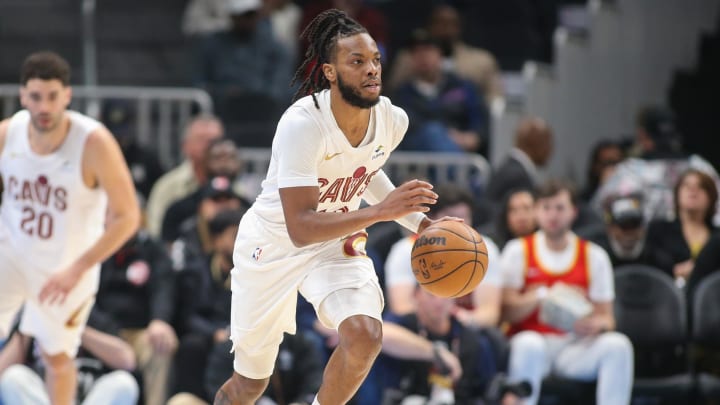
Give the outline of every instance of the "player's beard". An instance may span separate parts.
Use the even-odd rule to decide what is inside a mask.
[[[566,234],[569,230],[568,228],[562,227],[556,227],[558,228],[550,229],[547,228],[542,230],[545,234],[547,239],[555,241],[561,240],[561,239],[565,238]]]
[[[379,96],[373,99],[364,98],[357,89],[345,84],[342,80],[340,75],[338,72],[337,77],[337,82],[342,98],[351,105],[360,108],[368,109],[372,107],[378,103],[380,99]]]
[[[31,117],[31,121],[33,126],[38,133],[46,133],[51,132],[57,128],[58,128],[62,121],[63,114],[54,115],[48,114],[42,118],[49,118],[50,123],[46,126],[40,126],[40,116],[39,114]]]

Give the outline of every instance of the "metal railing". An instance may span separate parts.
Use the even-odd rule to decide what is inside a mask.
[[[134,116],[134,134],[140,146],[156,150],[161,161],[165,167],[172,167],[181,161],[181,136],[183,128],[193,115],[200,113],[210,113],[214,110],[211,98],[204,90],[191,88],[169,88],[106,86],[73,86],[73,100],[70,108],[83,112],[97,119],[101,111],[95,107],[109,101],[125,102]],[[7,117],[20,108],[19,97],[19,86],[15,84],[0,84],[0,105],[2,109],[2,117]]]
[[[169,88],[102,86],[73,86],[73,99],[71,108],[97,118],[100,112],[94,107],[112,101],[127,102],[134,116],[131,122],[134,126],[134,134],[140,146],[155,150],[164,166],[168,168],[175,166],[182,160],[181,147],[182,130],[193,115],[200,113],[211,113],[213,109],[212,100],[204,90],[189,88]],[[437,184],[452,182],[477,190],[485,187],[489,178],[491,169],[486,159],[477,154],[397,151],[391,155],[384,169],[394,182],[399,183],[412,178],[430,179]],[[241,148],[241,155],[246,173],[264,177],[270,161],[270,148]],[[0,106],[2,110],[2,117],[7,117],[20,108],[18,94],[20,86],[13,84],[0,84]]]
[[[440,184],[452,182],[476,191],[484,189],[491,173],[491,167],[485,158],[480,155],[461,153],[420,152],[394,151],[383,169],[396,184],[413,178],[430,179],[436,184]],[[269,164],[271,152],[269,148],[242,148],[240,152],[244,167],[244,172],[264,178]]]

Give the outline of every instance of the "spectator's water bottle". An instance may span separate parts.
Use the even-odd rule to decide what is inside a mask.
[[[436,367],[431,368],[428,380],[431,386],[431,390],[427,405],[454,405],[455,403],[452,378],[447,374],[448,370],[440,370]],[[442,342],[435,342],[434,345],[441,345],[446,348],[447,346]]]
[[[451,378],[448,376],[441,376],[437,374],[431,376],[431,384],[432,382],[430,397],[426,405],[454,405],[455,401],[453,387]]]

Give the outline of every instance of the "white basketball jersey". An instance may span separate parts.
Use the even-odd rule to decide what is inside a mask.
[[[408,120],[406,113],[401,109],[392,105],[389,99],[381,97],[377,105],[371,108],[370,120],[364,140],[356,147],[352,146],[338,126],[331,110],[329,89],[316,94],[320,109],[316,108],[310,96],[304,97],[289,107],[279,122],[273,143],[271,160],[261,195],[257,198],[252,210],[268,226],[280,230],[287,237],[284,218],[278,190],[284,187],[319,186],[320,190],[318,211],[333,212],[344,212],[358,210],[363,193],[374,176],[387,160],[391,151],[395,149],[402,139],[407,128]]]
[[[0,172],[4,186],[0,211],[0,241],[11,244],[21,257],[34,265],[45,268],[50,272],[66,267],[96,242],[103,232],[108,198],[102,189],[89,189],[82,180],[82,158],[87,136],[102,124],[74,111],[67,111],[71,123],[67,137],[54,153],[39,156],[30,149],[29,138],[30,113],[22,109],[10,119],[3,151],[0,157]]]

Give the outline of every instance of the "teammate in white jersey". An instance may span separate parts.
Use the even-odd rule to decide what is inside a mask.
[[[400,142],[408,126],[407,114],[381,95],[381,55],[375,42],[363,27],[339,10],[327,10],[314,19],[303,34],[309,41],[309,50],[294,79],[310,72],[297,94],[305,96],[289,107],[279,122],[273,142],[271,161],[261,194],[241,221],[235,245],[232,290],[231,338],[235,355],[233,376],[221,387],[215,398],[215,404],[254,404],[267,385],[284,332],[294,333],[297,292],[301,293],[314,307],[324,326],[338,330],[339,342],[327,365],[322,384],[314,404],[337,405],[349,401],[367,374],[381,348],[383,297],[371,262],[364,250],[367,234],[363,229],[380,221],[396,220],[414,233],[432,223],[424,214],[437,197],[429,183],[414,180],[395,188],[380,168]],[[362,198],[372,205],[359,209]]]
[[[0,123],[0,173],[3,189],[0,215],[0,339],[4,339],[20,307],[24,305],[18,332],[36,338],[48,369],[45,376],[49,397],[54,405],[68,405],[74,402],[77,375],[73,360],[80,342],[80,336],[93,303],[98,286],[100,262],[107,258],[135,232],[139,224],[140,215],[132,179],[119,147],[113,135],[97,121],[67,109],[71,100],[70,67],[63,58],[51,52],[39,52],[29,56],[22,65],[20,99],[24,109]],[[0,374],[19,359],[16,348],[9,344],[0,354]]]

